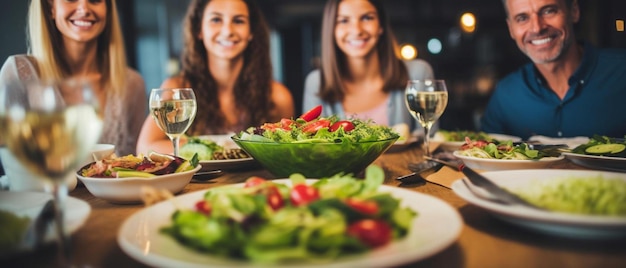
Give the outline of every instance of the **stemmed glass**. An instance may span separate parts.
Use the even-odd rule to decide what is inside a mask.
[[[1,90],[2,119],[4,123],[2,135],[10,152],[21,164],[44,180],[48,184],[45,188],[53,194],[55,209],[55,224],[58,237],[61,267],[69,264],[71,260],[71,252],[68,235],[65,230],[64,218],[65,208],[65,200],[68,190],[65,178],[77,170],[99,139],[102,128],[102,120],[99,110],[99,102],[88,82],[74,79],[67,80],[8,85]]]
[[[443,113],[447,105],[448,99],[448,94],[445,82],[444,80],[409,80],[405,90],[405,102],[408,109],[411,114],[420,124],[424,129],[425,134],[424,143],[425,156],[431,157],[431,154],[429,145],[430,141],[430,131],[433,125]]]
[[[152,116],[159,128],[165,132],[172,142],[175,156],[179,156],[179,142],[180,138],[187,130],[191,125],[195,117],[197,109],[197,105],[195,95],[191,88],[173,88],[171,89],[152,89],[149,100],[149,105]]]

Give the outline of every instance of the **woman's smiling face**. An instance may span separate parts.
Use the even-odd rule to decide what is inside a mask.
[[[376,7],[366,0],[344,0],[339,3],[334,33],[337,46],[345,53],[348,58],[353,57],[363,57],[371,53],[375,48],[380,36],[383,32]]]
[[[227,59],[233,59],[241,55],[252,38],[250,23],[250,17],[248,7],[244,1],[221,0],[214,0],[209,2],[205,8],[202,23],[201,32],[199,37],[202,41],[210,56],[213,57]]]
[[[99,35],[103,32],[106,26],[107,8],[105,0],[52,0],[52,15],[56,26],[63,36],[65,42],[88,42],[95,41]]]

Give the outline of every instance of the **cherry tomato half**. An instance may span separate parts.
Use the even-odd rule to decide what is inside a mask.
[[[290,194],[290,199],[292,204],[296,206],[306,205],[307,204],[317,200],[320,198],[318,190],[312,186],[304,184],[296,184],[293,188]]]
[[[375,215],[379,212],[379,207],[377,203],[373,201],[363,200],[352,198],[350,198],[346,200],[346,204],[350,207],[356,211],[366,215]]]
[[[353,123],[349,121],[345,120],[340,121],[336,122],[331,126],[329,127],[329,131],[332,132],[336,131],[340,128],[343,128],[345,132],[349,132],[353,130],[355,128]]]
[[[392,228],[386,222],[382,220],[364,219],[365,220],[360,220],[353,223],[348,227],[348,234],[358,239],[364,244],[372,248],[382,246],[390,242],[392,238]]]
[[[266,182],[267,181],[263,178],[256,176],[251,176],[246,180],[244,184],[244,188],[254,187],[262,184]]]
[[[317,121],[310,122],[303,126],[302,131],[305,133],[312,134],[323,128],[328,128],[330,125],[330,121],[326,119],[321,119]]]
[[[206,215],[210,215],[211,211],[212,208],[210,203],[205,200],[200,200],[202,201],[198,201],[195,205],[195,207],[197,211]]]
[[[266,196],[268,205],[275,211],[283,207],[284,205],[284,201],[281,194],[280,193],[279,189],[275,186],[272,185],[267,187],[266,191]]]
[[[308,122],[313,120],[317,118],[321,115],[322,110],[322,106],[320,105],[319,105],[315,107],[301,115],[300,118]]]

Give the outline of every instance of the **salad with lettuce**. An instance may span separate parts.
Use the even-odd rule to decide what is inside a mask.
[[[549,210],[556,211],[579,214],[614,216],[626,216],[626,181],[619,178],[610,178],[599,175],[597,176],[562,178],[550,180],[537,180],[523,188],[515,189],[510,190],[529,202],[539,207],[545,208]]]
[[[324,117],[320,117],[322,110],[322,106],[317,106],[296,119],[291,119],[283,118],[279,122],[271,123],[266,123],[257,127],[251,127],[246,130],[239,133],[238,136],[241,140],[250,140],[263,142],[290,143],[332,142],[336,143],[347,142],[358,142],[375,141],[393,139],[397,139],[400,135],[389,127],[375,124],[370,120],[351,119],[345,120],[341,120],[336,116]]]
[[[197,201],[194,208],[180,209],[173,213],[171,225],[162,228],[161,232],[175,239],[180,243],[197,251],[229,258],[235,258],[263,264],[315,262],[330,261],[344,255],[362,253],[388,244],[405,236],[408,232],[417,213],[409,208],[400,206],[400,201],[389,194],[376,191],[384,180],[384,172],[380,167],[371,165],[366,170],[364,180],[341,174],[318,180],[312,183],[299,174],[292,174],[290,178],[291,186],[277,183],[258,177],[250,177],[243,186],[232,185],[213,188],[206,192],[203,199]]]
[[[466,137],[466,141],[457,153],[460,155],[480,158],[493,159],[518,160],[537,160],[546,157],[556,157],[560,155],[560,153],[553,151],[541,151],[532,149],[527,143],[514,143],[510,140],[501,142],[495,141],[491,142],[483,140],[473,141]]]
[[[79,174],[85,177],[110,178],[138,177],[143,178],[149,178],[161,175],[188,171],[192,170],[197,166],[199,161],[196,153],[188,160],[176,156],[157,153],[153,152],[146,156],[142,154],[136,156],[131,154],[126,156],[101,159],[101,160],[94,162],[78,171]]]
[[[582,144],[573,149],[572,148],[572,153],[601,156],[626,158],[626,139],[622,138],[621,139],[604,136],[594,135],[586,144]]]

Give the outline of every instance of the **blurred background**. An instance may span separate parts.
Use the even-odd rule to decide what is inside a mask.
[[[414,47],[417,57],[428,61],[433,67],[437,78],[447,80],[450,95],[448,107],[440,121],[441,128],[450,130],[477,129],[479,116],[498,80],[528,61],[509,36],[501,0],[385,0],[385,6],[399,43]],[[117,0],[118,8],[121,14],[129,63],[143,75],[148,90],[159,86],[163,80],[177,72],[182,43],[181,23],[189,0]],[[296,104],[296,113],[300,114],[304,79],[318,64],[321,20],[325,0],[257,0],[263,9],[271,27],[272,58],[274,66],[274,76],[292,91]],[[576,28],[578,38],[587,40],[600,47],[626,48],[626,33],[623,28],[626,17],[626,0],[579,0],[582,16]],[[3,62],[11,54],[26,53],[26,17],[29,0],[1,0],[0,5],[0,31],[4,39],[0,44],[0,56]]]

